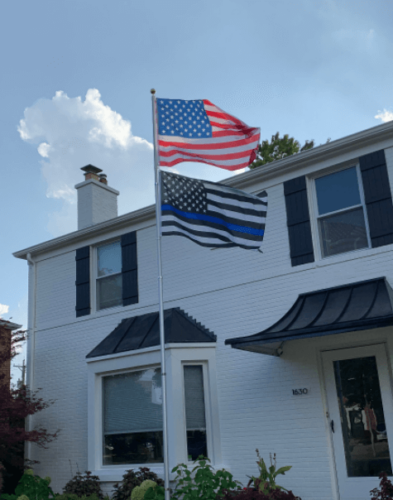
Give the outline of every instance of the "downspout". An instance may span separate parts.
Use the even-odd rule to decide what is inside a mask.
[[[34,388],[34,368],[35,346],[36,320],[36,285],[37,279],[36,262],[31,258],[31,253],[27,253],[27,259],[29,268],[28,285],[28,294],[29,298],[28,305],[29,308],[28,313],[28,328],[27,351],[27,355],[28,369],[26,375],[26,385],[31,394]],[[25,442],[25,459],[27,458],[31,461],[31,452],[32,442]],[[32,415],[29,415],[26,420],[25,430],[28,432],[32,430]]]

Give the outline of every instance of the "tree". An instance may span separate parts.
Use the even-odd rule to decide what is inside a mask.
[[[26,417],[44,409],[53,404],[56,400],[44,402],[42,398],[37,399],[37,394],[42,388],[32,392],[23,384],[17,389],[9,387],[7,375],[0,370],[0,464],[4,465],[6,470],[2,470],[5,480],[10,479],[8,469],[15,471],[15,468],[21,471],[41,462],[35,460],[23,459],[23,448],[25,442],[35,442],[39,447],[47,449],[45,445],[57,437],[60,429],[54,434],[50,434],[44,429],[26,431],[24,423]],[[20,330],[11,333],[11,342],[6,338],[0,339],[0,368],[17,355],[16,345],[28,338],[25,331]]]
[[[258,149],[256,160],[249,166],[250,170],[259,166],[294,154],[300,152],[310,149],[314,147],[314,140],[308,141],[308,139],[302,147],[293,137],[289,138],[288,134],[285,134],[281,139],[278,132],[272,136],[270,144],[268,140],[264,140]]]

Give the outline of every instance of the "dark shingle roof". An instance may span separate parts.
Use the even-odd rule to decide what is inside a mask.
[[[88,358],[113,354],[156,346],[160,345],[159,330],[159,314],[157,312],[123,319],[119,325],[85,357]],[[165,343],[189,343],[212,342],[216,342],[216,336],[193,318],[179,308],[173,308],[164,311],[164,319]]]

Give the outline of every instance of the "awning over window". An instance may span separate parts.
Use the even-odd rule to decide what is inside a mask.
[[[151,347],[160,345],[159,330],[159,314],[156,312],[121,320],[120,324],[102,341],[85,357],[90,358]],[[191,317],[180,308],[173,308],[164,311],[164,319],[165,343],[196,343],[215,342],[217,337],[206,328]]]
[[[280,355],[283,342],[291,340],[335,334],[353,331],[384,327],[393,324],[393,291],[385,277],[369,280],[317,291],[301,294],[292,307],[279,321],[269,328],[261,332],[251,336],[228,339],[224,342],[234,348],[271,355]]]

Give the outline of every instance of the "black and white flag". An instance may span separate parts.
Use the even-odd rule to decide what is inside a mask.
[[[208,247],[233,247],[237,246],[247,249],[258,249],[261,245],[265,230],[267,206],[267,194],[265,190],[257,196],[229,187],[223,184],[195,179],[161,171],[161,209],[162,219],[161,230],[163,236],[175,235],[187,237],[200,245]]]

